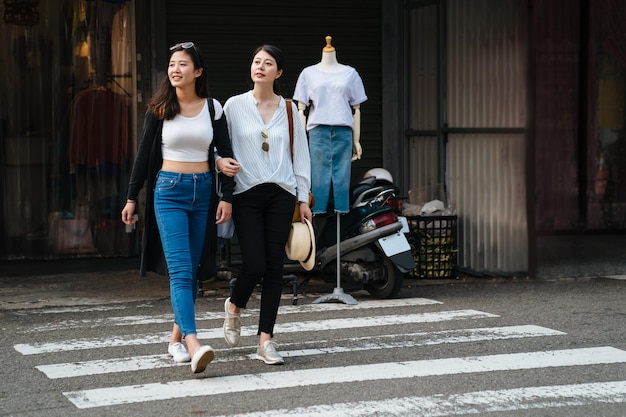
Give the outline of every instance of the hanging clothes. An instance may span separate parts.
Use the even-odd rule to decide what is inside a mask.
[[[104,169],[108,165],[121,165],[129,161],[131,157],[129,127],[129,101],[126,96],[101,88],[84,90],[74,99],[71,135],[70,160],[71,164],[93,168],[99,167]]]

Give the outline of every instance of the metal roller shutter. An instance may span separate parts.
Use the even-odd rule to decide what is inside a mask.
[[[352,173],[353,179],[359,178],[371,167],[382,166],[381,98],[382,94],[381,73],[381,0],[363,0],[359,1],[337,0],[331,3],[304,2],[300,4],[292,1],[279,0],[261,5],[257,2],[237,0],[194,1],[190,0],[167,0],[165,10],[168,45],[192,39],[201,49],[208,68],[211,94],[223,103],[229,97],[251,88],[249,66],[253,50],[258,46],[265,43],[276,45],[285,53],[285,69],[281,87],[283,96],[291,98],[298,75],[304,67],[319,62],[326,35],[332,36],[339,62],[355,67],[363,79],[368,99],[362,106],[361,142],[363,149],[363,159],[354,163]]]

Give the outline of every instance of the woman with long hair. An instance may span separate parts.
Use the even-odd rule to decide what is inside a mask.
[[[308,202],[311,179],[309,154],[305,130],[299,121],[294,124],[293,161],[291,156],[289,127],[286,106],[292,106],[293,115],[298,113],[295,104],[286,101],[279,93],[278,80],[283,73],[283,54],[276,46],[264,45],[255,49],[250,67],[250,76],[254,85],[252,90],[228,99],[224,106],[234,153],[241,167],[236,176],[236,185],[233,198],[233,218],[243,260],[231,297],[225,300],[225,311],[224,336],[229,345],[234,346],[239,343],[241,326],[240,311],[245,308],[256,285],[262,283],[260,312],[258,332],[259,337],[256,358],[268,364],[283,364],[283,359],[277,351],[277,346],[272,339],[283,286],[282,276],[285,248],[290,230],[295,201],[299,201],[301,216],[311,221],[312,215]]]
[[[190,362],[193,373],[202,372],[215,356],[211,346],[202,346],[197,337],[194,306],[197,293],[197,272],[201,259],[209,222],[224,223],[230,219],[232,211],[233,176],[239,168],[234,160],[226,123],[220,103],[209,97],[206,73],[198,46],[191,42],[183,42],[170,47],[167,75],[148,104],[142,137],[130,178],[126,204],[122,212],[122,221],[127,224],[134,223],[139,191],[147,180],[146,219],[142,249],[141,273],[150,270],[161,273],[164,257],[170,282],[170,295],[175,321],[167,350],[176,362]],[[217,206],[215,220],[209,218],[214,179],[211,169],[214,145],[221,157],[217,162],[220,172],[222,198]]]

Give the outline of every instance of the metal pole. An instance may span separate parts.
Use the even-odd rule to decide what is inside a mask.
[[[334,288],[333,293],[322,296],[313,301],[313,303],[317,303],[337,301],[352,305],[357,304],[357,301],[350,295],[345,293],[341,286],[340,255],[340,213],[336,213],[336,288]]]

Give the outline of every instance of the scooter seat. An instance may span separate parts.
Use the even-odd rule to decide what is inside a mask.
[[[350,207],[362,193],[370,189],[375,187],[375,183],[376,177],[371,177],[366,179],[365,179],[358,183],[351,186],[350,195]]]

